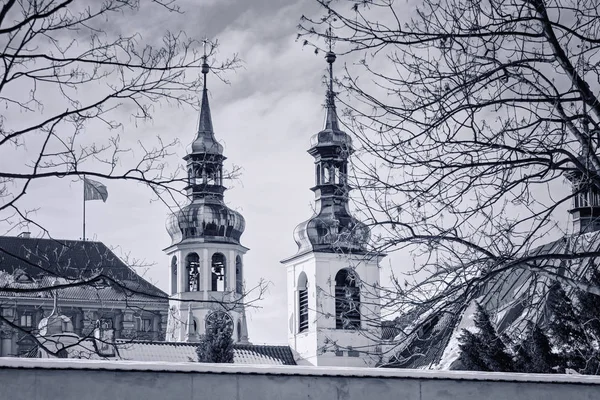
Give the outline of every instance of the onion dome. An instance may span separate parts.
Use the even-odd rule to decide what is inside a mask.
[[[298,225],[294,231],[294,239],[298,246],[298,252],[311,251],[329,251],[362,252],[366,251],[366,245],[370,239],[370,230],[365,224],[357,220],[346,212],[345,215],[337,215],[328,217],[321,214],[316,214],[308,220]]]
[[[316,213],[308,220],[298,225],[294,231],[294,238],[298,246],[298,253],[307,251],[330,252],[342,251],[355,253],[367,251],[367,245],[370,239],[370,232],[367,226],[352,216],[349,211],[349,193],[351,188],[347,180],[348,168],[348,160],[353,151],[351,137],[340,129],[335,106],[335,94],[333,90],[333,74],[332,65],[336,58],[335,54],[330,50],[325,57],[329,65],[329,85],[326,96],[326,117],[324,129],[311,138],[311,147],[308,151],[315,159],[316,172],[315,177],[316,184],[311,190],[315,191],[316,201]]]
[[[166,227],[173,245],[187,239],[201,239],[212,242],[223,242],[239,244],[241,236],[245,228],[245,220],[241,214],[229,208],[221,201],[217,200],[202,199],[194,201],[183,207],[178,211],[171,214],[167,221]]]
[[[224,193],[226,189],[223,183],[223,162],[226,158],[223,154],[223,146],[215,139],[207,93],[206,80],[209,70],[205,54],[202,69],[204,76],[204,86],[202,98],[198,135],[191,145],[188,153],[184,158],[187,164],[188,179],[186,188],[189,204],[171,214],[167,219],[166,228],[172,240],[173,245],[188,239],[200,240],[206,242],[219,242],[240,244],[240,239],[245,227],[245,221],[241,214],[227,207],[224,202]]]

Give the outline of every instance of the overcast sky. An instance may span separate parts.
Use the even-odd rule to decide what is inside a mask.
[[[159,41],[166,31],[185,31],[188,36],[200,40],[207,37],[220,43],[216,60],[224,60],[236,52],[244,62],[242,68],[223,75],[231,84],[225,84],[212,74],[207,77],[213,123],[217,139],[224,145],[225,167],[240,166],[242,174],[238,180],[227,182],[226,203],[245,217],[246,229],[241,243],[250,249],[244,259],[246,287],[253,287],[261,278],[271,283],[259,307],[248,312],[250,340],[255,343],[286,344],[287,315],[285,270],[279,261],[296,253],[297,248],[292,235],[295,226],[311,216],[314,194],[308,189],[314,185],[313,158],[307,153],[310,137],[322,129],[325,115],[324,109],[325,89],[322,81],[327,68],[322,53],[315,55],[312,49],[296,42],[297,26],[302,15],[313,16],[320,12],[314,0],[177,0],[184,14],[165,13],[143,2],[138,15],[112,18],[106,21],[106,31],[120,35],[133,28],[148,42]],[[162,250],[171,243],[164,226],[169,209],[156,200],[148,187],[124,181],[103,181],[109,189],[108,202],[95,201],[87,202],[87,237],[102,242],[115,249],[117,254],[130,261],[142,260],[153,266],[138,271],[165,291],[168,286],[169,260]],[[135,149],[137,141],[152,143],[159,135],[165,143],[179,138],[180,144],[175,155],[167,159],[170,172],[183,165],[187,146],[195,139],[199,113],[191,108],[164,105],[153,109],[153,120],[146,123],[135,121],[124,111],[118,120],[124,124],[119,131],[107,133],[105,126],[90,123],[85,132],[93,141],[119,133],[122,143]],[[80,239],[82,235],[82,183],[75,179],[35,180],[20,205],[24,208],[38,210],[34,218],[59,239]],[[35,155],[35,146],[26,144],[0,154],[0,170],[16,170]],[[385,258],[380,274],[384,285],[393,265],[396,273],[408,270],[413,264],[408,254],[398,253]],[[398,12],[407,18],[414,10],[413,0],[396,2]],[[347,57],[338,57],[333,70],[340,71],[345,63],[353,62]],[[59,105],[50,99],[39,114],[48,113]],[[131,163],[140,152],[123,154],[123,164]],[[29,116],[22,114],[10,116],[30,124]],[[568,219],[565,205],[560,211],[561,218]],[[5,232],[11,228],[0,221],[0,229]],[[40,232],[32,228],[34,236]]]
[[[314,183],[312,158],[307,152],[310,137],[323,128],[325,88],[322,81],[327,67],[322,54],[315,55],[313,50],[296,41],[297,27],[302,14],[313,15],[319,11],[314,0],[179,0],[184,15],[156,13],[144,5],[132,23],[146,41],[161,37],[167,29],[174,31],[184,30],[189,37],[217,39],[221,44],[216,58],[224,59],[236,52],[244,62],[241,69],[226,74],[229,86],[210,74],[208,80],[213,122],[217,138],[223,145],[228,170],[234,163],[243,169],[239,180],[227,183],[230,188],[225,195],[226,203],[245,217],[247,226],[241,243],[250,249],[245,258],[245,277],[250,288],[262,278],[270,282],[269,290],[256,309],[249,311],[249,336],[253,343],[286,344],[287,316],[285,270],[279,261],[294,254],[297,249],[292,233],[295,226],[310,217],[314,194],[309,189]],[[148,188],[128,182],[104,181],[108,188],[108,202],[87,201],[87,237],[113,247],[119,255],[130,260],[143,260],[154,265],[140,273],[164,290],[168,287],[169,260],[162,250],[171,244],[164,222],[169,211],[162,203],[150,201],[154,197]],[[38,208],[35,218],[58,239],[79,239],[82,235],[82,182],[65,178],[34,181],[21,204],[24,208]],[[171,169],[184,164],[183,157],[197,130],[198,113],[191,108],[164,107],[154,108],[153,121],[144,124],[136,123],[124,114],[120,137],[129,144],[161,136],[165,142],[179,137],[181,144],[177,149],[177,156],[168,160]],[[20,155],[6,154],[0,158],[0,167],[8,170],[22,163],[21,157],[35,149],[26,145]],[[86,133],[98,138],[104,128],[91,124]],[[113,30],[127,30],[112,19],[106,25]],[[339,57],[335,67],[340,70],[345,59]],[[384,264],[389,266],[393,258],[388,258]],[[389,269],[384,269],[382,274],[389,275]],[[33,235],[40,234],[32,227]]]

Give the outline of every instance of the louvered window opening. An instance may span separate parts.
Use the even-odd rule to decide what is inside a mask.
[[[308,330],[308,289],[303,289],[299,291],[299,332],[303,332]]]
[[[336,286],[335,289],[336,324],[336,329],[360,329],[361,324],[360,307],[360,293],[359,288],[348,286]]]
[[[591,191],[584,191],[586,192],[579,193],[575,196],[574,200],[574,204],[575,208],[589,207],[593,206],[600,205],[600,194],[594,191],[590,192]]]

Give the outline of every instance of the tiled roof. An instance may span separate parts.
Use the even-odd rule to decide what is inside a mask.
[[[542,317],[551,278],[533,272],[525,268],[512,268],[499,275],[485,287],[481,289],[481,296],[476,300],[489,311],[499,332],[507,334],[523,331],[529,321],[539,321]],[[390,366],[404,368],[443,368],[439,364],[443,357],[443,365],[451,367],[459,353],[455,350],[451,351],[462,331],[460,324],[470,316],[464,314],[469,304],[456,304],[457,308],[453,316],[445,320],[440,313],[433,312],[425,316],[425,328],[407,339],[407,343],[391,362]],[[587,234],[567,236],[535,248],[522,255],[523,258],[557,254],[596,252],[600,246],[600,231]],[[560,274],[567,274],[576,279],[582,276],[594,262],[591,258],[566,262],[560,259],[550,259],[535,261],[539,265],[553,266]]]
[[[261,364],[284,365],[296,365],[293,354],[289,346],[260,345],[246,344],[236,344],[234,347],[234,363],[241,364]]]
[[[100,242],[30,238],[0,236],[0,270],[10,274],[12,281],[7,281],[5,276],[0,286],[18,288],[50,287],[57,277],[61,284],[73,282],[102,274],[108,278],[102,285],[76,286],[59,290],[59,297],[66,299],[78,299],[121,300],[125,297],[132,300],[142,300],[153,296],[157,302],[167,302],[167,295],[159,289],[145,280],[116,256],[110,249]],[[41,297],[44,293],[36,292],[20,292],[17,296],[28,297]],[[18,275],[27,278],[22,281],[16,280]],[[119,283],[111,286],[111,279]],[[15,292],[11,290],[10,295],[15,297]],[[4,297],[10,293],[0,293]]]
[[[197,362],[198,358],[196,353],[197,343],[161,342],[147,341],[116,340],[116,359],[132,361],[145,361],[158,362],[162,361],[175,362]],[[234,344],[234,364],[256,364],[279,365],[296,365],[293,355],[289,346],[256,345],[250,344]],[[81,349],[76,346],[69,350],[71,357],[80,357]],[[102,358],[98,356],[88,354],[82,358]]]

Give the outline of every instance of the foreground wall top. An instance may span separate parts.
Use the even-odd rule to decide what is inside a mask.
[[[600,376],[551,374],[534,374],[460,371],[449,371],[365,368],[333,367],[250,365],[216,364],[190,362],[184,363],[86,360],[66,359],[31,359],[0,357],[0,370],[24,369],[51,370],[83,370],[147,372],[156,372],[240,375],[271,375],[286,376],[367,378],[411,380],[447,380],[470,381],[574,384],[597,385],[600,391]]]

